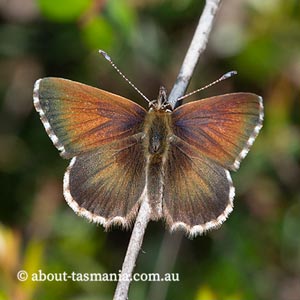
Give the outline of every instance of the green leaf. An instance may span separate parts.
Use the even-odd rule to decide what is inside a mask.
[[[43,15],[51,20],[64,22],[76,20],[81,15],[84,13],[91,3],[91,0],[37,0],[41,12]]]
[[[135,27],[136,19],[135,11],[133,9],[126,1],[114,0],[110,0],[107,4],[107,9],[109,17],[113,20],[113,22],[124,35],[128,37],[132,34]]]
[[[107,49],[111,48],[113,41],[113,36],[114,36],[112,27],[111,26],[107,21],[107,20],[101,17],[96,17],[87,22],[82,29],[82,32],[83,38],[88,47],[92,49]]]

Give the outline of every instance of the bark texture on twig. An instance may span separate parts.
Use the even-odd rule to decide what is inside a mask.
[[[173,108],[175,107],[178,98],[184,95],[198,61],[201,54],[205,49],[207,44],[208,38],[212,28],[215,15],[220,4],[222,0],[206,0],[206,4],[203,11],[188,50],[185,57],[178,76],[169,96],[168,101]]]
[[[140,207],[139,211],[132,233],[123,264],[121,273],[120,275],[121,279],[118,283],[114,296],[114,300],[124,300],[128,298],[128,293],[130,282],[131,277],[136,263],[137,257],[141,247],[146,227],[150,219],[151,209],[147,201],[143,201]]]
[[[194,35],[181,68],[175,84],[171,92],[168,100],[172,107],[175,107],[177,99],[183,95],[186,90],[201,53],[205,50],[216,12],[220,4],[221,0],[207,0]],[[141,204],[131,237],[123,264],[121,273],[120,275],[121,279],[118,283],[113,300],[124,300],[128,299],[128,294],[130,282],[129,280],[132,276],[138,254],[140,250],[144,236],[145,230],[150,219],[151,215],[151,209],[148,202],[145,199]]]

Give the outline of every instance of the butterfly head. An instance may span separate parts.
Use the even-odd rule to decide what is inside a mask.
[[[168,102],[167,96],[167,92],[165,87],[161,86],[159,90],[159,93],[157,99],[150,101],[149,104],[150,110],[159,111],[171,112],[172,110],[172,108]]]

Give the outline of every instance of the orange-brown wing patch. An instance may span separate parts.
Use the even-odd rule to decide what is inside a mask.
[[[44,78],[36,82],[34,90],[34,102],[36,110],[40,113],[40,116],[46,130],[56,147],[61,151],[63,156],[68,158],[89,151],[96,149],[98,146],[106,144],[117,139],[121,139],[137,133],[141,131],[141,126],[146,112],[142,107],[127,99],[114,94],[79,83],[64,79],[56,78]]]
[[[173,112],[174,133],[180,138],[196,148],[204,155],[228,169],[234,170],[238,169],[240,161],[245,157],[249,149],[253,143],[262,125],[263,117],[263,106],[261,97],[254,94],[244,93],[236,93],[234,94],[228,94],[209,98],[189,103],[180,107]]]

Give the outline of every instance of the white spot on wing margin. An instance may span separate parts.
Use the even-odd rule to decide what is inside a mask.
[[[207,231],[218,227],[224,222],[232,211],[233,209],[233,201],[235,194],[235,188],[234,188],[230,173],[228,170],[225,170],[226,176],[229,183],[229,202],[225,209],[224,210],[217,218],[206,223],[193,226],[192,227],[183,222],[177,222],[173,224],[170,230],[174,231],[178,229],[184,229],[188,234],[190,238],[194,237],[198,235],[201,235]]]
[[[66,152],[64,147],[60,142],[58,138],[52,129],[50,124],[41,106],[39,98],[39,92],[40,84],[43,79],[39,79],[35,82],[34,86],[33,95],[34,105],[37,112],[39,113],[40,117],[41,120],[46,131],[56,148],[64,154]]]
[[[254,142],[259,132],[263,125],[264,111],[263,105],[263,101],[262,97],[259,96],[259,118],[258,123],[255,127],[247,142],[245,146],[237,157],[233,164],[234,171],[235,170],[237,170],[239,168],[240,164],[241,161],[245,158]]]
[[[64,175],[63,184],[63,191],[65,199],[68,204],[77,215],[84,217],[90,221],[95,223],[100,224],[107,228],[114,224],[120,225],[126,228],[129,226],[129,219],[119,216],[114,217],[109,219],[103,217],[95,214],[82,207],[80,207],[78,203],[74,200],[71,194],[70,187],[70,172],[76,161],[77,157],[73,157]],[[137,204],[139,206],[140,201],[147,201],[147,190],[145,185],[144,190]]]

